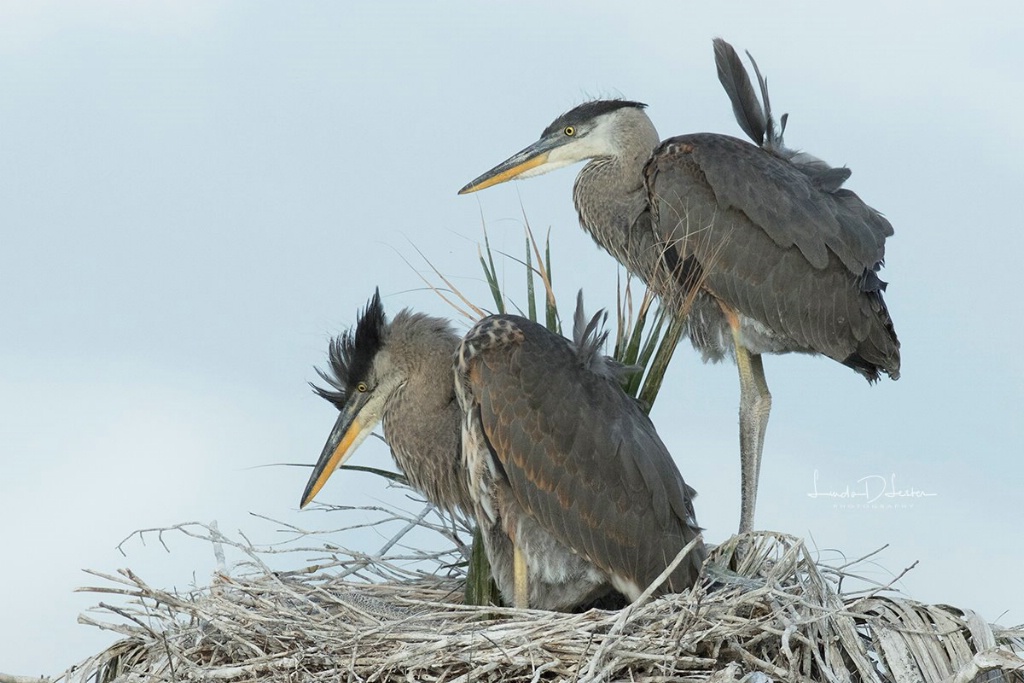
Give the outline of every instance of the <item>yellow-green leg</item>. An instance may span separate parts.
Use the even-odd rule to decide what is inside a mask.
[[[734,315],[730,320],[734,340],[736,361],[740,378],[740,405],[739,410],[741,461],[741,515],[739,533],[745,533],[753,530],[760,467],[765,434],[771,407],[771,396],[766,381],[761,356],[749,352],[740,342],[739,324]]]
[[[514,607],[524,609],[529,607],[529,594],[527,570],[527,565],[525,556],[518,544],[514,544]]]

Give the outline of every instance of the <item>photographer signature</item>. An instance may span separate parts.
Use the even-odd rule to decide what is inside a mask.
[[[859,479],[852,485],[847,485],[843,490],[823,490],[819,488],[819,470],[813,470],[813,491],[806,494],[813,499],[822,498],[855,501],[871,504],[884,498],[891,502],[895,499],[915,499],[938,496],[938,494],[914,488],[898,488],[896,484],[896,476],[894,472],[887,478],[881,475],[868,475]]]

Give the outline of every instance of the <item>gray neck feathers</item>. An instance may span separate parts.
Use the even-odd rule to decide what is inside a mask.
[[[659,142],[657,131],[642,110],[634,109],[617,118],[614,134],[616,145],[615,154],[593,158],[578,175],[574,187],[574,201],[582,226],[601,247],[647,282],[651,281],[656,272],[659,255],[651,229],[637,230],[632,228],[646,211],[648,201],[643,174],[644,167]]]
[[[421,492],[434,504],[446,509],[460,507],[465,511],[472,510],[461,466],[461,412],[455,398],[453,364],[458,338],[445,320],[403,311],[396,315],[391,327],[388,343],[392,360],[405,379],[389,398],[385,412],[384,433],[396,462],[406,475],[413,487]]]

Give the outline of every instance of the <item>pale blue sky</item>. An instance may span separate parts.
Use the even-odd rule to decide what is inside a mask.
[[[968,607],[1005,624],[1024,622],[1024,595],[1001,581],[1024,562],[1019,536],[1024,390],[1019,265],[1024,240],[1018,211],[1024,138],[1019,120],[1024,89],[1024,27],[1017,4],[925,2],[747,4],[724,10],[716,3],[366,3],[198,3],[175,2],[0,3],[0,441],[3,446],[0,504],[5,550],[0,569],[0,672],[51,674],[111,643],[113,636],[74,622],[98,597],[70,592],[95,581],[79,570],[129,567],[158,586],[205,584],[214,563],[208,547],[171,540],[172,553],[130,542],[125,559],[113,547],[134,529],[201,519],[269,539],[274,529],[249,511],[311,527],[327,524],[319,513],[295,510],[308,470],[250,467],[271,462],[315,462],[336,413],[306,387],[330,337],[346,328],[377,285],[392,313],[403,306],[449,315],[402,257],[421,267],[414,245],[484,304],[475,251],[483,215],[495,247],[520,254],[524,210],[535,230],[551,229],[558,295],[568,301],[583,286],[592,307],[614,303],[616,265],[578,228],[571,202],[572,170],[459,198],[458,187],[533,140],[555,115],[589,97],[613,94],[644,101],[662,136],[704,130],[740,135],[715,74],[710,39],[719,35],[758,58],[778,112],[790,112],[787,143],[854,170],[848,185],[890,218],[897,232],[887,245],[888,302],[903,344],[903,378],[872,387],[834,362],[797,356],[765,359],[774,405],[765,448],[757,526],[794,533],[854,558],[889,542],[876,564],[878,580],[921,560],[899,586],[916,599]],[[728,536],[738,523],[737,380],[731,365],[703,366],[687,344],[680,352],[653,418],[687,478],[699,491],[696,511],[712,542]],[[820,488],[838,489],[875,475],[935,494],[906,508],[844,509],[808,496],[817,470]],[[347,474],[331,479],[322,499],[363,504],[392,495],[376,480]],[[382,445],[368,441],[354,463],[390,463]]]

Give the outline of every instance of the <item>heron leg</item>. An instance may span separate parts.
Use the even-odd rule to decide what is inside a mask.
[[[524,609],[529,608],[529,594],[527,570],[527,565],[525,555],[518,544],[514,543],[513,573],[514,577],[514,607]]]
[[[738,318],[734,314],[729,317],[734,339],[736,360],[740,378],[740,405],[739,409],[741,464],[741,515],[739,533],[745,533],[753,530],[759,475],[763,446],[771,405],[771,396],[766,382],[761,355],[751,353],[741,344]]]

